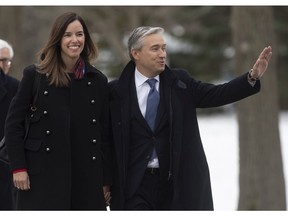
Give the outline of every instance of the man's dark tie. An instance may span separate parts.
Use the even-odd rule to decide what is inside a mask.
[[[155,123],[157,112],[158,106],[160,99],[159,93],[156,89],[155,85],[157,81],[156,79],[149,79],[145,82],[147,82],[151,88],[148,95],[147,99],[146,110],[145,118],[152,131],[154,131],[155,127]],[[156,157],[157,157],[155,148],[154,148],[151,159],[153,159]]]

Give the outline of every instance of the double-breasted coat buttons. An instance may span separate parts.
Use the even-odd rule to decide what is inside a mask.
[[[45,151],[46,153],[50,153],[51,152],[51,148],[49,147],[45,147]],[[44,90],[43,94],[44,96],[48,96],[49,94],[48,90]],[[93,105],[97,102],[96,101],[95,99],[91,99],[90,102],[91,105]],[[96,124],[97,123],[97,119],[96,118],[92,118],[92,124]],[[51,131],[50,130],[46,130],[45,132],[47,136],[51,135]],[[87,81],[87,85],[89,88],[92,84],[92,82],[91,81]],[[92,144],[96,144],[97,143],[97,139],[92,139]],[[92,161],[96,161],[96,156],[93,156],[91,157]],[[44,115],[47,115],[49,111],[45,110],[43,112]]]
[[[95,104],[95,100],[93,98],[90,102],[90,104],[93,104],[91,105]],[[92,120],[93,125],[94,124],[98,121],[94,118]],[[97,142],[96,138],[95,140],[94,138],[92,141],[93,144],[96,144]],[[89,81],[87,83],[88,86],[91,86],[92,83]],[[94,157],[93,155],[92,160],[95,161],[96,159],[95,155]]]
[[[45,149],[46,153],[50,153],[51,149],[50,147],[46,147]],[[43,92],[44,96],[48,96],[49,92],[46,90]],[[51,135],[51,131],[50,130],[46,130],[45,134],[46,132],[46,135]],[[45,109],[43,112],[44,115],[47,115],[48,113],[47,109],[46,111]]]

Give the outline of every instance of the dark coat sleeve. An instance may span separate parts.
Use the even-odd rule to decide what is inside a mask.
[[[36,72],[33,68],[33,66],[28,66],[30,67],[25,68],[23,73],[23,77],[20,83],[17,93],[11,102],[9,110],[7,114],[5,125],[5,137],[9,159],[10,161],[10,166],[12,170],[27,168],[25,159],[24,150],[24,136],[25,132],[24,125],[26,115],[29,110],[32,97],[32,91],[35,73]]]
[[[186,86],[189,91],[191,91],[191,96],[193,97],[194,103],[196,108],[207,108],[216,107],[232,103],[240,100],[256,93],[260,92],[260,81],[257,81],[253,88],[247,80],[248,72],[243,74],[228,82],[221,84],[216,85],[214,84],[201,82],[194,79],[184,70],[173,70],[178,77]]]

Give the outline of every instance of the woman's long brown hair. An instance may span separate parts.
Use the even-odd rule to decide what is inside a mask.
[[[94,44],[91,38],[87,27],[83,19],[77,14],[72,12],[68,12],[63,14],[57,18],[53,25],[49,38],[45,46],[39,51],[38,56],[38,62],[37,69],[42,73],[48,74],[50,79],[50,84],[53,84],[57,86],[68,86],[69,82],[69,76],[65,70],[65,66],[63,61],[61,57],[61,41],[64,34],[69,24],[77,20],[80,22],[83,28],[85,38],[85,42],[83,50],[81,54],[82,59],[86,62],[88,62],[92,59],[97,58],[98,54],[98,49]]]

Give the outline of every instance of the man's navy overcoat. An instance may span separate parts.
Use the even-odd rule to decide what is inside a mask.
[[[229,82],[219,85],[215,85],[201,82],[190,77],[186,71],[181,69],[171,69],[167,66],[160,76],[160,86],[165,84],[168,87],[167,94],[166,108],[169,114],[168,120],[170,129],[171,161],[171,178],[173,182],[173,201],[171,209],[178,210],[213,210],[213,205],[210,178],[208,165],[202,144],[196,114],[196,108],[202,108],[217,107],[237,101],[256,93],[261,89],[259,80],[253,88],[247,81],[247,72]],[[135,68],[134,62],[130,61],[123,71],[119,79],[110,82],[110,107],[113,137],[114,161],[114,185],[112,189],[112,204],[111,209],[123,209],[127,184],[127,170],[129,161],[130,129],[129,122],[130,118],[131,86],[133,83],[133,79]]]

